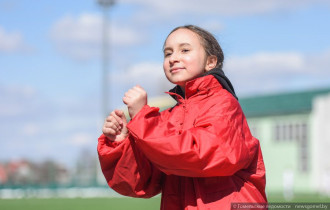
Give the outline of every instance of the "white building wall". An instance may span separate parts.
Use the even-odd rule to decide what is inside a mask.
[[[312,115],[312,143],[311,141],[313,155],[312,156],[312,166],[313,176],[312,181],[317,191],[322,194],[330,196],[330,94],[321,96],[315,98],[313,102]]]

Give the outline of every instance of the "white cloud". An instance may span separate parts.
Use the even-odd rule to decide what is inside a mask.
[[[283,10],[295,10],[300,7],[304,7],[309,5],[322,4],[329,5],[329,2],[325,0],[317,0],[313,1],[307,0],[293,0],[289,1],[285,0],[270,0],[266,1],[258,0],[252,0],[248,1],[244,0],[206,0],[202,1],[196,0],[179,0],[181,1],[173,0],[164,1],[142,0],[120,0],[120,2],[126,3],[130,3],[139,4],[147,10],[153,14],[157,14],[164,17],[176,17],[179,13],[179,15],[186,14],[192,14],[225,15],[246,15],[263,14],[269,12]]]
[[[292,72],[298,72],[303,69],[304,61],[303,55],[296,53],[292,52],[288,53],[287,52],[283,53],[278,53],[262,52],[251,55],[247,56],[239,56],[230,58],[227,62],[227,67],[234,70],[244,74],[245,75],[250,75],[251,73],[264,72],[270,72],[276,69],[275,73]]]
[[[99,123],[104,120],[99,118],[96,107],[97,102],[94,97],[79,98],[75,98],[71,100],[67,100],[56,97],[50,97],[41,93],[33,87],[27,86],[17,86],[19,85],[6,86],[2,85],[0,88],[0,143],[3,149],[0,155],[0,159],[6,159],[16,157],[39,160],[45,158],[55,158],[67,163],[74,163],[77,152],[82,148],[86,146],[91,149],[95,148],[97,143],[97,138],[101,131]]]
[[[0,26],[0,52],[10,53],[17,52],[28,52],[32,50],[32,48],[27,44],[25,42],[21,33],[17,32],[9,32]]]
[[[151,96],[156,95],[162,94],[166,91],[175,86],[169,82],[166,78],[163,70],[162,63],[152,62],[142,62],[131,66],[127,71],[119,73],[115,73],[111,76],[116,83],[124,86],[123,88],[126,90],[138,84],[142,86]]]
[[[320,86],[329,86],[330,82],[330,72],[328,68],[330,64],[330,51],[312,55],[292,52],[274,53],[268,52],[258,53],[247,56],[240,56],[228,58],[225,63],[224,70],[234,84],[239,94],[266,93],[266,92],[283,91],[292,89],[309,88]]]
[[[78,59],[87,59],[92,58],[100,54],[101,50],[102,34],[102,16],[98,14],[90,14],[86,13],[76,17],[69,15],[63,17],[56,22],[52,27],[51,32],[51,36],[57,48],[63,53]],[[107,33],[110,40],[111,45],[122,46],[134,45],[143,42],[144,38],[141,32],[134,30],[134,27],[128,27],[121,25],[110,25]]]
[[[307,0],[293,0],[289,1],[283,0],[271,0],[267,1],[255,0],[248,1],[244,0],[238,0],[234,1],[226,0],[208,0],[202,1],[192,0],[182,0],[178,1],[174,0],[163,1],[143,0],[120,0],[118,4],[125,5],[139,5],[135,9],[131,9],[130,14],[124,18],[114,17],[111,22],[108,34],[110,38],[110,45],[117,49],[143,43],[145,43],[150,39],[145,35],[150,33],[150,29],[164,23],[165,28],[171,25],[180,25],[189,23],[190,20],[214,33],[219,31],[224,28],[222,21],[216,18],[208,19],[209,16],[230,16],[243,15],[266,14],[273,11],[292,10],[299,8],[317,4],[325,4],[329,5],[328,1],[322,0],[317,0],[313,1]],[[77,59],[83,60],[98,57],[100,56],[102,43],[102,14],[93,13],[86,13],[78,16],[70,15],[64,16],[55,22],[51,28],[50,33],[56,47],[61,53]]]
[[[316,54],[306,54],[295,52],[261,52],[246,56],[237,56],[227,57],[225,61],[224,70],[232,82],[236,90],[239,95],[248,95],[262,93],[282,91],[321,87],[329,86],[330,82],[330,72],[328,68],[330,65],[330,50]],[[151,62],[143,62],[131,66],[126,72],[118,73],[114,73],[110,76],[116,84],[119,84],[118,89],[122,89],[126,90],[134,85],[139,84],[144,87],[150,96],[154,96],[162,94],[174,86],[166,78],[163,71],[161,63]]]
[[[219,22],[220,21],[213,19],[209,19],[211,20],[207,20],[198,24],[200,27],[204,28],[209,31],[212,32],[221,31],[225,28],[224,24]]]

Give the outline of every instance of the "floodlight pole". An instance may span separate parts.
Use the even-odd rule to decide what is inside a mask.
[[[108,12],[111,6],[113,6],[115,2],[115,0],[97,0],[97,3],[102,7],[103,11],[103,17],[102,38],[102,73],[101,78],[102,76],[101,83],[102,81],[101,108],[101,115],[103,120],[109,113],[108,106],[108,100],[110,97],[110,93],[108,90],[108,84],[109,76],[108,72],[109,66],[109,43],[110,39],[109,34],[109,29]],[[106,184],[105,180],[102,173],[98,159],[96,165],[96,170],[95,183],[98,187],[98,185]]]
[[[111,6],[113,6],[115,2],[115,0],[97,0],[98,4],[102,7],[103,11],[103,17],[102,38],[102,118],[104,118],[109,114],[108,105],[110,94],[108,90],[108,84],[109,76],[108,72],[109,66],[109,29],[108,12]]]

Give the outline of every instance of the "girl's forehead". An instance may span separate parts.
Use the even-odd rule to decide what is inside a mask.
[[[170,45],[172,45],[184,43],[188,43],[192,45],[199,44],[201,44],[200,41],[199,35],[192,31],[188,29],[178,29],[170,34],[166,40],[165,45],[165,46]]]

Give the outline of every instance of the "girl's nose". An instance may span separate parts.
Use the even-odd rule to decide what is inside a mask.
[[[178,61],[179,59],[178,54],[174,52],[170,55],[169,62],[172,64]]]

